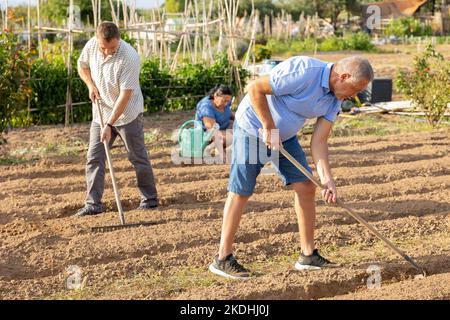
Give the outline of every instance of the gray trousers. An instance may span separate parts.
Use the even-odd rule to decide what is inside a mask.
[[[128,152],[128,158],[136,170],[137,183],[141,196],[141,203],[157,203],[157,194],[153,172],[145,145],[144,140],[143,121],[143,114],[140,114],[137,118],[130,123],[126,125],[114,127],[109,145],[111,147],[118,135],[120,136],[124,143]],[[86,168],[86,176],[87,188],[86,205],[90,205],[100,209],[104,188],[106,152],[103,143],[100,141],[101,129],[99,124],[92,122],[90,130],[90,137]]]

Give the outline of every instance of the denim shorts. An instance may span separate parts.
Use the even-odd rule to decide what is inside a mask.
[[[281,153],[272,151],[268,149],[262,140],[246,132],[235,123],[233,130],[233,148],[230,173],[230,177],[228,185],[228,191],[244,196],[249,196],[253,194],[257,177],[266,163],[271,161],[273,167],[283,182],[285,186],[297,182],[305,182],[309,179],[287,159]],[[283,142],[283,147],[303,166],[311,173],[313,172],[308,165],[305,154],[298,141],[297,137],[295,136]]]

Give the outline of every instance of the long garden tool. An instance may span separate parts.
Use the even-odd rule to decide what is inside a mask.
[[[403,252],[388,239],[378,232],[375,228],[362,218],[359,214],[355,212],[340,200],[337,200],[336,204],[340,207],[344,209],[348,214],[359,222],[373,233],[377,238],[381,240],[390,248],[402,257],[412,265],[416,270],[420,272],[425,276],[426,274],[425,270],[421,267],[410,257]],[[323,190],[324,188],[321,183],[315,179],[313,175],[307,170],[293,157],[280,145],[280,152],[295,166],[310,180],[318,187]]]
[[[121,203],[120,196],[120,192],[117,184],[111,155],[109,146],[109,142],[103,141],[107,158],[108,165],[113,186],[117,207],[119,215],[120,225],[116,225],[93,227],[91,228],[91,232],[105,232],[141,226],[154,225],[158,223],[154,222],[143,222],[130,224],[126,224],[124,214]],[[104,125],[102,113],[99,104],[99,100],[95,100],[94,104],[96,105],[97,110],[99,117],[101,129],[103,132]]]

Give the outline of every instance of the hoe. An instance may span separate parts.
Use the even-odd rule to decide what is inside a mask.
[[[345,204],[341,201],[337,200],[336,204],[343,209],[352,217],[372,232],[377,238],[381,240],[390,248],[402,257],[407,261],[418,271],[424,276],[426,276],[426,271],[421,267],[410,257],[403,252],[388,239],[384,236],[358,214],[351,209]],[[307,170],[293,157],[280,145],[280,152],[298,169],[310,180],[320,189],[324,189],[321,183],[315,179],[311,173]]]
[[[126,224],[124,214],[121,203],[120,197],[120,193],[117,184],[110,151],[108,142],[104,141],[104,145],[107,158],[108,165],[115,195],[116,202],[119,215],[120,225],[116,225],[93,227],[91,228],[91,232],[98,233],[113,231],[128,228],[144,226],[153,225],[157,224],[157,222],[142,222],[130,224]],[[101,129],[103,130],[104,126],[103,117],[100,108],[98,100],[93,103],[96,105],[97,111],[99,115]]]

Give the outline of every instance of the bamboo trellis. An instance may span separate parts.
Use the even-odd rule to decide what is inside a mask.
[[[158,56],[161,68],[164,64],[169,65],[171,70],[175,69],[180,61],[199,62],[209,64],[214,62],[215,53],[225,51],[233,66],[233,78],[242,94],[242,87],[237,65],[241,64],[237,51],[237,41],[244,41],[248,43],[246,58],[243,64],[245,68],[251,63],[255,63],[253,54],[258,32],[263,31],[266,36],[273,36],[280,39],[288,39],[291,35],[294,26],[298,26],[302,35],[318,31],[317,17],[306,17],[302,14],[299,22],[294,22],[291,16],[283,12],[277,17],[270,16],[260,17],[255,8],[252,0],[252,12],[240,18],[238,14],[240,0],[202,0],[185,0],[185,11],[176,15],[168,14],[158,6],[151,11],[151,18],[145,18],[137,13],[135,0],[91,0],[92,6],[93,26],[89,24],[85,27],[75,26],[74,19],[73,0],[69,1],[70,8],[66,26],[51,26],[49,21],[42,22],[41,17],[41,0],[37,0],[36,6],[37,16],[37,26],[32,26],[33,20],[30,13],[30,0],[28,0],[28,8],[27,31],[29,35],[29,44],[31,48],[31,35],[34,30],[38,35],[38,48],[39,56],[43,58],[42,36],[46,33],[62,33],[67,35],[67,65],[69,76],[66,99],[66,124],[72,123],[72,108],[71,85],[70,81],[73,70],[70,62],[73,54],[73,42],[75,34],[90,34],[95,33],[96,28],[102,21],[102,8],[106,6],[110,9],[113,22],[120,26],[121,30],[136,40],[137,50],[142,57]],[[8,0],[3,0],[2,13],[3,28],[8,28]],[[171,53],[171,46],[173,42],[178,42],[175,52]],[[217,41],[217,45],[213,46],[212,37]]]

